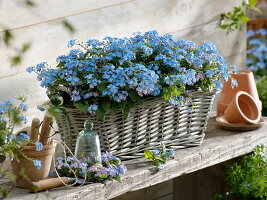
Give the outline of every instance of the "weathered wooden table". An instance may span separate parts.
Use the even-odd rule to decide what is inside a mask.
[[[203,144],[200,146],[176,151],[174,160],[168,161],[164,169],[156,173],[151,170],[152,166],[138,168],[131,164],[128,171],[122,178],[122,183],[111,181],[105,185],[101,184],[91,184],[80,187],[63,187],[51,190],[48,192],[42,192],[38,194],[31,194],[26,190],[17,188],[12,191],[8,199],[27,199],[27,200],[36,198],[41,199],[80,199],[95,200],[110,199],[116,197],[125,193],[138,190],[173,179],[179,176],[200,170],[204,168],[212,166],[248,153],[252,151],[254,147],[260,144],[264,144],[267,145],[267,124],[257,130],[245,132],[241,132],[227,131],[220,128],[216,125],[215,117],[211,117],[209,121],[208,126]]]

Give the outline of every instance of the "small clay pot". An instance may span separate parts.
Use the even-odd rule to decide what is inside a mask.
[[[251,95],[243,91],[239,91],[234,97],[229,105],[225,111],[224,115],[226,120],[230,123],[238,123],[255,124],[259,122],[261,114],[260,110],[258,107],[256,102]]]
[[[18,161],[14,159],[11,163],[12,169],[15,176],[16,174],[16,180],[17,186],[24,188],[28,188],[29,184],[29,181],[36,181],[45,179],[48,177],[51,165],[52,158],[55,151],[56,143],[52,141],[49,145],[44,145],[43,150],[39,151],[36,151],[36,147],[34,146],[27,146],[23,147],[22,153],[26,156],[34,160],[36,159],[41,161],[42,167],[38,170],[31,160],[29,160],[22,156],[20,152],[18,150],[14,150],[14,154],[18,157]],[[26,178],[22,177],[19,173],[23,168],[25,171]]]
[[[217,116],[223,116],[226,109],[237,92],[242,91],[244,91],[251,95],[254,99],[261,111],[262,105],[262,104],[259,98],[254,77],[252,72],[248,70],[241,70],[236,74],[231,74],[232,77],[237,80],[238,84],[238,86],[233,88],[231,86],[231,80],[228,80],[228,81],[224,83],[224,85],[222,89],[220,98],[217,103]]]

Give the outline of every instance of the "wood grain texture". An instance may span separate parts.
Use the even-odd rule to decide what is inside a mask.
[[[126,3],[119,3],[114,6],[105,7],[89,12],[85,12],[78,15],[74,15],[66,18],[75,26],[77,31],[72,35],[68,34],[60,23],[61,19],[44,23],[38,23],[33,26],[29,26],[15,29],[11,32],[16,36],[14,42],[15,46],[19,46],[24,42],[32,42],[32,49],[25,55],[23,63],[18,68],[9,68],[8,63],[8,59],[12,54],[11,50],[1,48],[0,61],[0,72],[1,76],[6,76],[24,71],[27,66],[31,66],[43,61],[53,64],[57,56],[66,53],[66,42],[72,38],[78,38],[84,40],[91,38],[96,38],[100,39],[106,36],[116,36],[120,37],[127,36],[137,31],[157,30],[162,34],[185,30],[192,30],[195,34],[200,31],[192,29],[197,26],[201,26],[213,22],[218,22],[219,14],[224,11],[229,10],[231,6],[235,5],[240,1],[230,1],[218,0],[214,1],[210,0],[205,0],[201,1],[195,0],[184,1],[180,0],[137,0]],[[202,36],[205,34],[198,34],[194,37],[189,36],[191,40],[196,40],[195,37],[199,38],[198,41],[203,41]],[[24,16],[20,11],[15,9],[14,12],[23,15],[16,18],[20,19]],[[215,24],[209,29],[209,33],[214,27],[218,29]],[[223,52],[221,53],[225,56],[229,56]],[[224,35],[226,31],[221,30]],[[205,12],[200,12],[200,10],[205,10]],[[219,34],[216,38],[221,38]],[[228,43],[233,44],[231,40]],[[221,47],[221,49],[230,49]],[[218,34],[214,33],[215,37]],[[50,7],[54,5],[53,3]]]
[[[225,31],[218,28],[217,25],[220,13],[231,9],[232,6],[239,4],[241,0],[236,1],[226,0],[190,0],[186,1],[180,0],[114,0],[110,1],[106,0],[82,0],[77,2],[73,0],[43,1],[37,1],[35,8],[30,9],[31,14],[27,12],[23,6],[19,6],[12,1],[5,0],[0,3],[1,11],[0,16],[12,31],[15,36],[14,45],[19,46],[25,42],[32,42],[32,48],[24,57],[22,64],[16,67],[11,68],[9,65],[9,59],[14,53],[12,50],[0,47],[0,100],[17,97],[20,94],[27,95],[29,102],[30,110],[27,115],[33,115],[37,113],[36,106],[47,99],[45,92],[39,85],[35,75],[30,75],[25,71],[26,67],[34,65],[40,62],[46,61],[50,64],[55,64],[56,57],[67,52],[66,42],[73,38],[84,40],[91,38],[96,38],[100,39],[106,36],[115,36],[119,37],[128,36],[137,31],[158,30],[161,34],[170,33],[174,35],[176,39],[187,39],[198,42],[214,40],[222,56],[236,58],[235,63],[238,66],[244,63],[244,57],[238,57],[238,54],[245,51],[245,29],[230,34],[226,36]],[[66,32],[60,23],[61,19],[68,19],[75,27],[77,30],[73,36]],[[8,14],[12,11],[12,15]]]
[[[122,178],[122,183],[114,182],[108,182],[105,186],[101,184],[94,184],[76,188],[60,188],[50,191],[51,198],[60,199],[110,199],[128,192],[138,190],[170,180],[176,177],[196,171],[237,157],[248,153],[252,151],[254,147],[260,144],[264,144],[267,145],[267,136],[266,138],[267,125],[255,131],[245,132],[234,132],[222,130],[216,126],[215,118],[211,118],[206,132],[206,138],[201,146],[187,149],[180,150],[176,151],[175,159],[168,162],[163,170],[153,174],[152,167],[138,168],[133,168],[127,171],[127,172]],[[10,199],[16,199],[19,195],[21,199],[30,199],[35,195],[27,193],[27,190],[19,189],[11,194]],[[45,198],[44,193],[39,193],[39,198]],[[129,165],[132,164],[128,162],[128,167]]]
[[[0,15],[0,19],[5,19],[4,23],[5,27],[11,29],[11,30],[16,29],[25,28],[30,26],[34,26],[41,23],[45,23],[68,17],[86,13],[96,11],[94,10],[99,10],[110,7],[115,6],[133,1],[137,1],[135,0],[82,0],[77,1],[73,0],[61,0],[53,1],[55,0],[37,1],[33,1],[35,5],[33,7],[27,6],[21,2],[17,1],[2,0],[0,6],[1,11]],[[0,27],[0,31],[3,30],[4,27]],[[12,10],[14,14],[10,15],[10,13]]]
[[[232,164],[233,160],[229,161],[231,162],[226,162],[222,163],[188,174],[178,177],[174,179],[174,196],[173,200],[214,200],[214,194],[225,194],[227,191],[224,171],[226,166]]]
[[[154,185],[150,187],[145,188],[140,190],[128,193],[125,193],[125,194],[118,197],[111,199],[114,200],[138,200],[136,199],[143,200],[141,199],[148,200],[159,200],[168,199],[164,196],[168,196],[173,193],[173,180],[168,180],[168,181]]]
[[[168,14],[171,18],[183,15],[188,15],[192,16],[192,12],[196,17],[201,16],[196,21],[193,17],[188,21],[191,25],[209,21],[211,17],[216,16],[220,12],[224,12],[228,10],[232,7],[240,4],[241,0],[235,1],[228,0],[224,1],[219,1],[201,0],[203,1],[193,0],[186,1],[178,0],[167,0],[163,1],[157,0],[95,0],[82,0],[78,1],[72,0],[59,0],[55,1],[51,0],[41,1],[34,1],[36,6],[28,7],[16,1],[3,0],[0,5],[1,10],[0,17],[1,19],[5,19],[4,24],[11,29],[17,29],[37,25],[37,24],[49,22],[64,18],[83,14],[112,7],[118,7],[121,5],[131,3],[129,7],[134,8],[139,7],[142,13],[146,9],[148,17],[150,13],[156,7],[160,7],[158,14],[154,13],[156,15],[164,15]],[[200,12],[199,8],[203,8],[209,11],[204,13]],[[9,15],[12,10],[13,15]],[[119,13],[123,13],[121,9]],[[168,13],[163,7],[167,9]]]

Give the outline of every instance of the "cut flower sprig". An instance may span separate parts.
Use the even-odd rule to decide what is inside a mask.
[[[156,166],[159,170],[163,169],[164,166],[168,160],[174,159],[174,151],[170,149],[171,150],[167,150],[164,144],[162,143],[161,142],[160,148],[157,148],[151,151],[151,150],[146,149],[144,152],[144,154],[145,158],[151,160]]]
[[[145,98],[150,96],[161,97],[178,107],[185,102],[190,103],[191,93],[197,90],[207,91],[220,90],[222,87],[222,82],[231,79],[230,72],[238,69],[234,66],[229,66],[217,49],[213,42],[205,42],[198,45],[191,41],[181,40],[174,40],[170,34],[161,36],[157,31],[150,31],[143,34],[137,33],[130,37],[121,38],[107,37],[100,41],[95,39],[91,39],[86,42],[82,42],[78,40],[72,40],[68,42],[68,47],[73,48],[67,55],[62,55],[57,58],[58,66],[52,67],[45,62],[35,65],[37,66],[27,68],[27,72],[35,72],[42,87],[46,88],[48,96],[53,104],[65,108],[69,108],[77,107],[80,111],[95,114],[98,119],[104,120],[106,112],[122,110],[124,117],[128,117],[131,110],[142,103]],[[238,84],[233,80],[233,85]]]
[[[86,181],[89,182],[96,182],[105,183],[106,181],[114,179],[120,182],[122,180],[121,179],[120,175],[124,174],[127,170],[126,166],[123,164],[119,158],[114,156],[111,153],[107,152],[102,154],[102,163],[98,163],[93,165],[90,165],[91,162],[90,157],[85,157],[79,160],[76,158],[72,156],[68,156],[66,159],[62,157],[58,157],[56,161],[55,170],[57,171],[53,171],[51,175],[55,175],[57,174],[60,176],[72,177],[76,177],[84,179],[86,176]]]

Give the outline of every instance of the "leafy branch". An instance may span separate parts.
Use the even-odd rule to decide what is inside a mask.
[[[256,7],[257,1],[258,0],[250,0],[247,2],[244,0],[243,0],[242,4],[239,6],[234,7],[232,11],[226,13],[222,13],[221,15],[220,22],[220,28],[225,29],[227,30],[227,34],[235,30],[239,30],[243,24],[247,23],[251,18],[248,15],[248,11],[251,11],[256,12],[262,14],[261,10],[260,10]]]
[[[15,40],[15,36],[12,32],[12,30],[4,25],[2,25],[0,26],[3,30],[4,31],[0,31],[0,45],[1,45],[9,49],[14,51],[14,55],[10,57],[10,60],[11,66],[15,66],[21,63],[24,55],[28,52],[31,47],[31,43],[29,42],[25,42],[19,47],[17,47],[11,43]],[[75,28],[73,26],[68,20],[65,19],[61,21],[62,26],[70,33],[74,33],[75,32]],[[17,3],[26,6],[27,8],[31,8],[36,6],[36,3],[32,0],[17,0]]]

